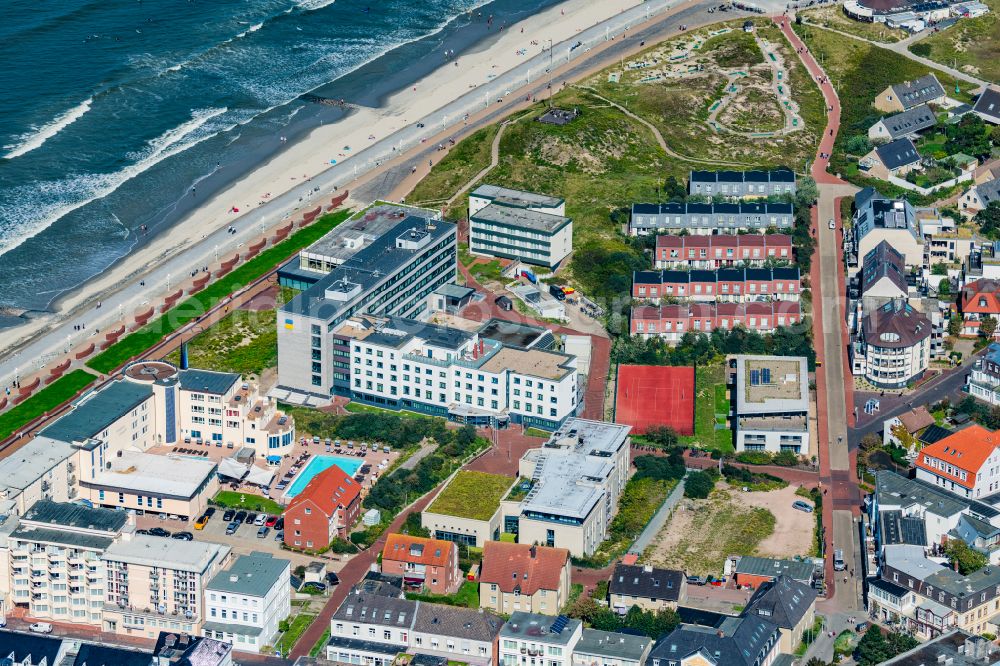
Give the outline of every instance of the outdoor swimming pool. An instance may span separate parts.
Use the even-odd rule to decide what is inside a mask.
[[[364,462],[363,458],[356,458],[326,455],[319,455],[312,457],[306,465],[293,480],[291,484],[285,491],[284,496],[289,499],[293,498],[301,492],[316,475],[336,465],[349,476],[353,477]]]

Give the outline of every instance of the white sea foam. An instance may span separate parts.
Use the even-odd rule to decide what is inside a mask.
[[[297,4],[298,8],[307,11],[312,11],[324,8],[334,3],[337,0],[300,0]]]
[[[80,118],[90,109],[94,98],[88,98],[76,106],[61,114],[45,125],[19,137],[19,143],[4,147],[11,149],[3,156],[9,160],[23,155],[42,146],[47,140],[53,137]]]
[[[0,254],[10,251],[25,241],[41,232],[64,216],[92,202],[110,195],[125,183],[148,170],[160,162],[192,147],[231,127],[214,128],[208,131],[200,131],[209,121],[227,112],[227,108],[213,108],[194,111],[190,120],[148,141],[145,149],[129,156],[134,162],[114,173],[77,175],[63,181],[36,184],[37,193],[43,201],[34,200],[26,203],[22,210],[7,210],[0,226],[5,229],[5,234],[0,239]]]

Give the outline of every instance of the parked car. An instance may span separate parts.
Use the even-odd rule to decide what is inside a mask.
[[[194,537],[192,533],[186,531],[182,531],[172,535],[172,539],[188,541],[193,541]]]
[[[321,594],[327,592],[327,585],[323,583],[314,581],[303,583],[299,590],[300,591],[308,593],[317,593]]]
[[[261,526],[265,524],[268,517],[266,513],[261,513],[255,517],[253,524],[257,526]]]
[[[205,511],[203,515],[207,518],[209,518],[209,519],[215,515],[216,511],[215,507],[210,507],[205,510]]]
[[[240,510],[233,516],[232,520],[240,522],[244,522],[247,516],[247,511]]]
[[[252,524],[256,521],[258,513],[252,512],[246,515],[245,522],[247,524]]]
[[[836,225],[834,220],[831,218],[828,222],[828,228],[832,230],[836,229]]]
[[[52,625],[49,623],[31,623],[28,628],[30,632],[36,633],[47,634],[51,634],[53,629]]]
[[[203,530],[206,525],[208,521],[208,516],[202,515],[195,521],[194,526],[194,530]]]
[[[233,520],[236,513],[235,510],[228,509],[223,512],[223,521],[227,522],[231,522]]]
[[[814,511],[814,508],[809,504],[802,500],[798,500],[793,503],[793,508],[804,512],[811,513]]]
[[[270,531],[270,528],[266,526],[261,526],[258,530],[257,534],[257,538],[265,538]]]
[[[279,517],[273,527],[277,530],[282,531],[284,527],[284,519],[283,517]]]
[[[279,542],[283,541],[283,531],[277,531],[275,534],[274,541]]]
[[[242,524],[242,522],[233,520],[234,521],[228,524],[226,531],[226,535],[232,535],[236,533],[239,528]]]
[[[702,586],[706,585],[707,581],[704,577],[698,576],[687,576],[687,584]]]
[[[338,585],[340,582],[339,576],[334,572],[328,572],[325,577],[326,583],[327,585],[332,586]]]
[[[549,285],[549,292],[556,300],[561,301],[565,300],[566,296],[563,289],[557,285]]]
[[[843,571],[847,569],[847,566],[844,558],[842,549],[835,549],[834,554],[834,571]]]
[[[134,534],[141,535],[149,535],[150,531],[146,529],[137,529]]]
[[[149,534],[153,536],[162,537],[170,537],[172,533],[166,529],[158,527],[154,527],[149,530]]]
[[[264,524],[269,527],[275,527],[278,520],[278,516],[268,516]]]

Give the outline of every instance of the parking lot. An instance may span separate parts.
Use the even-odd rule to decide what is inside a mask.
[[[234,534],[226,534],[228,523],[222,519],[226,510],[217,507],[214,514],[201,531],[194,529],[193,522],[170,520],[162,521],[151,515],[137,517],[137,525],[138,529],[155,530],[159,528],[169,531],[172,537],[179,532],[189,532],[194,540],[215,543],[230,546],[235,554],[248,554],[253,551],[270,553],[274,555],[291,561],[293,569],[300,564],[307,564],[313,561],[324,561],[329,571],[339,571],[344,565],[346,556],[329,555],[319,556],[311,556],[284,549],[276,537],[278,532],[272,527],[268,528],[266,535],[258,539],[259,525],[242,523]]]

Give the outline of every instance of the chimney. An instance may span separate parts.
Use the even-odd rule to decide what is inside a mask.
[[[722,638],[726,637],[725,636],[724,630],[720,629],[717,632],[717,637]]]

